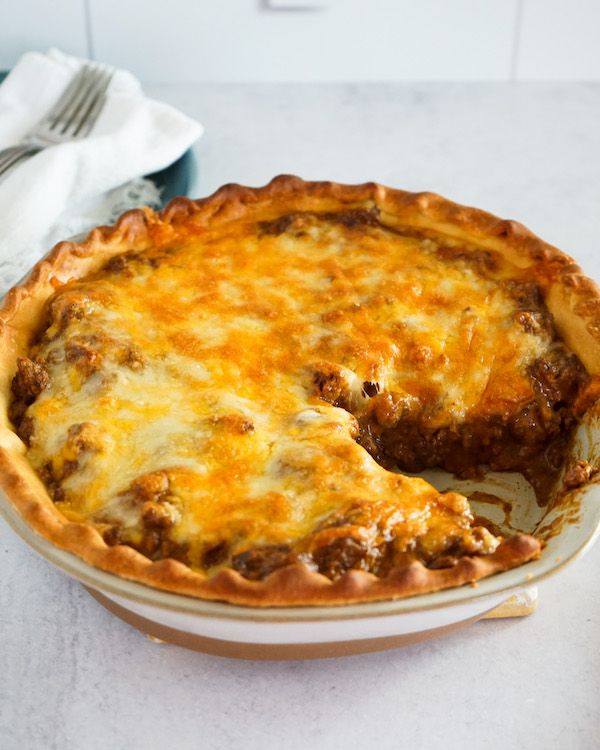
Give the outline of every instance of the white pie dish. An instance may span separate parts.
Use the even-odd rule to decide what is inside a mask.
[[[338,656],[397,647],[444,634],[477,620],[509,598],[553,574],[583,553],[600,534],[600,487],[593,482],[582,488],[562,495],[555,507],[539,508],[524,480],[517,475],[491,475],[482,482],[462,482],[435,471],[426,476],[442,489],[450,485],[466,492],[480,489],[500,496],[520,498],[512,506],[512,526],[528,532],[550,527],[555,533],[550,533],[540,559],[479,581],[476,586],[466,586],[390,601],[327,607],[255,608],[201,600],[151,588],[92,567],[73,554],[58,548],[28,526],[5,495],[0,493],[0,512],[19,536],[45,558],[64,572],[82,583],[94,597],[115,614],[151,636],[191,648],[224,656],[276,659]],[[576,433],[569,457],[596,463],[599,455],[600,427],[597,416],[589,415]],[[494,507],[487,509],[490,516],[494,516]]]

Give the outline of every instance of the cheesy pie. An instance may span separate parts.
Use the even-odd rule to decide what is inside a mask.
[[[474,516],[467,498],[455,491],[439,492],[416,473],[436,466],[462,477],[476,476],[484,470],[523,472],[544,504],[560,478],[572,430],[598,393],[600,304],[597,290],[568,257],[517,225],[429,194],[410,194],[373,184],[346,186],[281,177],[260,190],[228,185],[206,200],[177,199],[160,215],[145,209],[125,214],[115,227],[95,229],[83,244],[61,243],[24,284],[10,292],[1,315],[3,420],[0,454],[1,484],[20,512],[38,532],[97,567],[146,584],[199,597],[261,606],[352,602],[397,597],[460,585],[532,560],[540,554],[540,541],[523,533],[503,539],[492,525]]]

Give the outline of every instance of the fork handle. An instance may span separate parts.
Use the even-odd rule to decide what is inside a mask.
[[[0,150],[0,177],[19,162],[37,153],[40,149],[29,145],[19,145]]]

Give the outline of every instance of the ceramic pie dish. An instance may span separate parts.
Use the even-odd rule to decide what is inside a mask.
[[[4,514],[21,536],[55,564],[84,582],[106,606],[156,637],[229,655],[298,656],[373,650],[424,637],[478,618],[520,589],[553,572],[580,553],[596,536],[600,520],[595,486],[600,302],[598,290],[568,257],[519,226],[429,194],[413,195],[375,185],[342,186],[283,177],[258,190],[229,185],[203,201],[176,200],[160,216],[150,211],[129,212],[112,228],[96,229],[84,243],[61,243],[7,299],[2,314],[2,395],[6,406],[0,442]]]

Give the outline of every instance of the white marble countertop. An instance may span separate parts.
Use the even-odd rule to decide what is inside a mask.
[[[481,622],[447,638],[390,652],[332,660],[281,663],[232,661],[154,643],[105,611],[78,585],[39,559],[0,521],[0,746],[3,750],[141,748],[412,748],[577,748],[598,748],[600,732],[600,546],[541,586],[538,612],[525,619]],[[373,180],[408,189],[433,189],[452,198],[521,221],[580,260],[590,275],[600,276],[600,85],[549,84],[437,85],[148,86],[149,93],[173,103],[204,122],[207,132],[197,148],[199,160],[198,196],[230,180],[258,186],[280,172],[296,173],[308,179]]]

